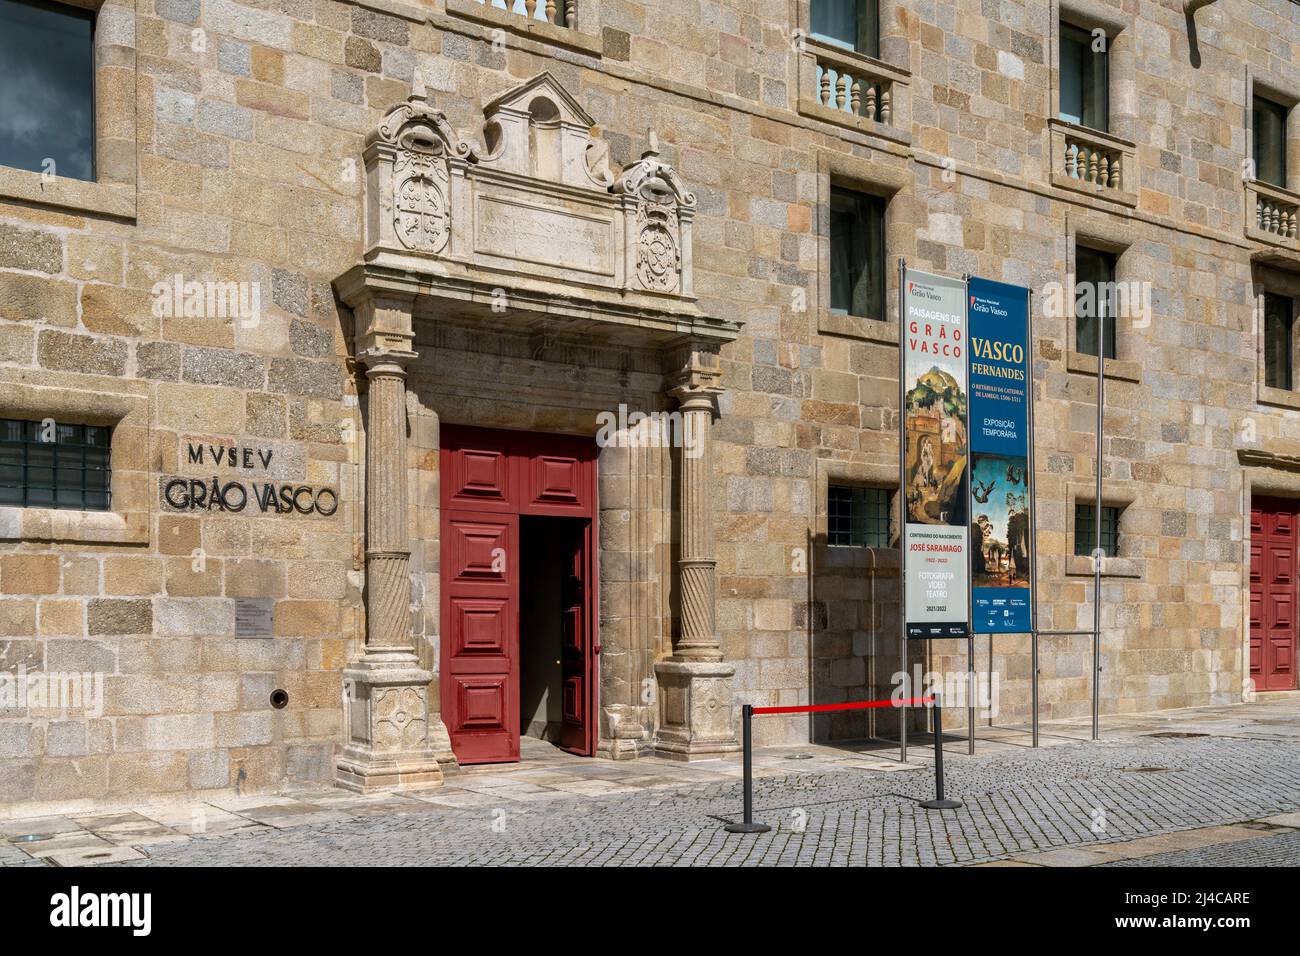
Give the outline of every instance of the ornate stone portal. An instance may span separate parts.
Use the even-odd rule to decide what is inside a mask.
[[[365,143],[366,247],[362,261],[334,282],[340,297],[356,313],[355,350],[370,384],[366,416],[366,648],[348,670],[348,740],[337,762],[339,783],[360,789],[435,785],[442,779],[438,764],[451,762],[445,729],[428,698],[432,674],[419,666],[412,628],[410,556],[405,368],[412,360],[415,322],[445,322],[484,331],[543,330],[546,335],[658,350],[678,369],[666,385],[680,399],[688,447],[682,450],[680,599],[683,626],[672,657],[657,667],[661,726],[653,745],[664,752],[684,758],[736,749],[731,711],[730,666],[723,663],[715,630],[710,435],[715,395],[720,389],[717,349],[738,334],[738,325],[702,314],[694,300],[691,232],[696,199],[660,153],[652,133],[646,152],[615,175],[609,168],[607,145],[592,138],[593,119],[549,74],[543,73],[486,104],[482,146],[452,130],[444,113],[431,104],[418,80],[410,98],[387,114]]]

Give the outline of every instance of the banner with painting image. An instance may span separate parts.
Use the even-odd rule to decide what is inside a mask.
[[[1033,626],[1031,574],[1032,562],[1030,393],[1032,374],[1029,338],[1029,289],[981,278],[970,278],[967,292],[970,375],[971,525],[972,618],[975,633],[1029,633]]]
[[[903,472],[903,496],[906,508],[903,531],[905,631],[908,638],[965,637],[969,630],[968,573],[969,529],[966,285],[962,280],[904,269],[901,275],[901,352]]]

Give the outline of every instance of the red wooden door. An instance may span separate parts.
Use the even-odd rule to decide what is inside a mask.
[[[1297,513],[1300,502],[1293,499],[1253,497],[1251,518],[1250,612],[1250,673],[1257,690],[1263,691],[1296,689],[1297,621]]]
[[[588,718],[591,695],[592,666],[590,614],[590,555],[591,522],[585,522],[579,526],[569,525],[565,541],[566,564],[561,597],[562,628],[561,637],[561,714],[560,747],[583,756],[592,754],[592,724]]]
[[[520,582],[527,569],[520,567],[519,516],[526,515],[587,520],[556,522],[563,529],[566,569],[562,607],[561,698],[562,702],[561,747],[588,756],[595,749],[595,704],[594,655],[598,652],[594,603],[595,444],[589,439],[448,425],[442,428],[440,464],[442,634],[440,662],[443,715],[456,757],[462,764],[519,760],[520,708]]]
[[[442,692],[443,714],[458,761],[469,763],[518,761],[519,757],[518,564],[519,516],[492,512],[457,511],[446,516],[442,522],[441,561],[442,610]]]

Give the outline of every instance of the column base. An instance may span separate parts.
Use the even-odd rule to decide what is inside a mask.
[[[655,756],[684,761],[713,758],[741,751],[733,721],[731,680],[735,672],[734,665],[724,662],[708,662],[669,659],[656,664],[654,668],[658,684],[659,726],[654,739]]]
[[[432,789],[443,784],[443,772],[434,745],[436,738],[430,723],[439,719],[428,711],[428,687],[433,675],[420,667],[413,653],[399,651],[368,655],[343,672],[344,682],[351,690],[345,699],[348,742],[336,758],[335,783],[342,788],[362,793]]]

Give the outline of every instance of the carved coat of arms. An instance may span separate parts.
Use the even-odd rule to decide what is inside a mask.
[[[448,203],[449,179],[445,160],[440,157],[404,150],[395,165],[394,228],[399,239],[408,249],[432,253],[441,252],[446,245],[450,234],[450,215]]]
[[[672,292],[677,289],[680,255],[673,228],[674,220],[673,211],[668,205],[646,201],[639,207],[638,214],[636,261],[637,275],[643,287],[655,291]]]

